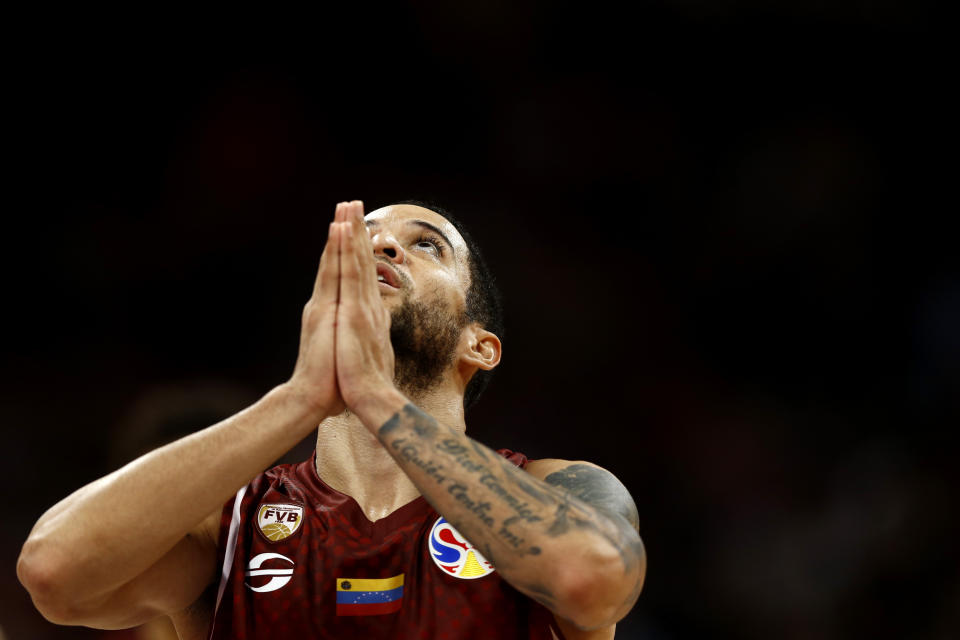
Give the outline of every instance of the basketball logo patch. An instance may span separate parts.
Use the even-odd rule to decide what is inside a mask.
[[[268,503],[259,505],[257,513],[257,526],[264,538],[271,542],[277,542],[289,537],[299,530],[303,519],[303,507],[297,504],[287,503]]]
[[[434,524],[428,538],[428,551],[435,564],[448,574],[461,579],[474,579],[483,577],[495,571],[493,565],[441,516]]]

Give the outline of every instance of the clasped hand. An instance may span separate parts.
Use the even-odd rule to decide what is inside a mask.
[[[382,301],[376,274],[376,261],[370,236],[364,222],[362,201],[338,203],[321,259],[312,294],[303,311],[298,359],[289,383],[308,399],[312,406],[325,417],[338,414],[348,407],[354,410],[359,402],[381,389],[393,386],[394,356],[389,333],[391,316]]]

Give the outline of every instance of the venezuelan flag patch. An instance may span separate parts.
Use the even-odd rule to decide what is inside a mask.
[[[392,613],[397,611],[402,607],[404,574],[400,574],[394,577],[381,579],[351,578],[338,578],[336,582],[337,589],[336,596],[336,610],[338,616],[369,615],[378,615]]]

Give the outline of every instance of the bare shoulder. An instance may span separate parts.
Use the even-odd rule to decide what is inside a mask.
[[[566,490],[580,499],[600,509],[623,516],[635,530],[639,528],[639,518],[635,503],[627,488],[609,471],[591,462],[547,458],[529,461],[526,466],[526,471],[547,483]]]

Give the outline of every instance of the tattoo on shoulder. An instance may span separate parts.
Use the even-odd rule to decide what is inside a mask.
[[[574,464],[546,476],[545,482],[565,489],[578,498],[599,509],[623,516],[635,530],[639,528],[639,517],[635,503],[625,486],[609,472],[587,464]]]

